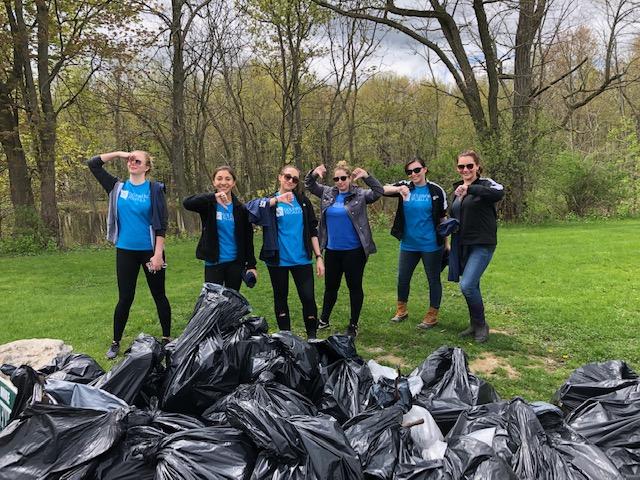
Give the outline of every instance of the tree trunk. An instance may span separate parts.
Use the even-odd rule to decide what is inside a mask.
[[[14,233],[22,233],[33,232],[37,226],[37,214],[31,182],[24,151],[19,134],[19,122],[17,109],[11,96],[12,89],[7,83],[1,82],[0,87],[0,139],[7,161],[9,177],[11,199],[14,211],[15,223]]]
[[[56,188],[56,173],[55,169],[56,149],[56,113],[54,109],[51,91],[51,80],[49,70],[49,11],[47,2],[43,0],[36,0],[37,36],[38,41],[37,56],[38,83],[42,113],[38,127],[40,150],[37,161],[40,183],[41,218],[49,234],[55,238],[60,245],[62,240],[60,236]]]
[[[184,46],[184,40],[182,26],[182,9],[184,5],[184,0],[172,0],[171,44],[173,48],[172,55],[172,118],[171,141],[171,156],[172,172],[174,177],[175,193],[172,197],[179,212],[181,201],[186,196],[185,155],[185,71],[183,54]],[[193,222],[193,217],[189,215],[184,217],[184,223],[179,222],[178,227],[181,231],[185,229],[190,230]]]

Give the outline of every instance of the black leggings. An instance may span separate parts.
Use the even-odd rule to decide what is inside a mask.
[[[137,251],[117,248],[116,253],[116,270],[119,295],[119,299],[114,312],[114,334],[113,339],[118,342],[121,340],[135,295],[138,273],[142,265],[149,288],[155,302],[162,329],[162,336],[170,337],[171,323],[171,308],[165,293],[165,268],[153,274],[147,270],[146,264],[153,255],[154,251]]]
[[[310,263],[306,265],[286,266],[268,266],[271,282],[273,289],[275,315],[280,330],[291,330],[291,323],[288,304],[289,272],[292,274],[303,309],[303,314],[306,332],[315,335],[317,327],[317,307],[315,301],[313,267]]]
[[[243,267],[240,262],[232,261],[210,266],[205,266],[205,282],[214,283],[239,291],[241,286]]]
[[[359,318],[363,303],[364,295],[362,284],[364,271],[367,259],[364,251],[361,246],[360,248],[349,250],[325,250],[325,288],[322,313],[322,319],[328,323],[333,308],[336,302],[342,278],[343,272],[349,289],[351,316],[350,323],[354,325],[358,324]]]

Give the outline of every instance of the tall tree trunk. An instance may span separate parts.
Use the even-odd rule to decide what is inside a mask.
[[[19,133],[19,121],[17,109],[12,98],[12,88],[9,83],[0,82],[0,142],[6,157],[8,167],[11,199],[14,211],[15,223],[14,233],[33,232],[36,227],[35,222],[37,215],[31,181],[24,152]]]
[[[179,213],[180,211],[181,199],[186,196],[185,158],[185,78],[184,56],[184,33],[182,27],[182,11],[184,4],[184,0],[172,0],[171,42],[173,47],[172,56],[172,119],[171,142],[171,160],[175,189],[174,202]],[[189,215],[183,217],[178,213],[178,228],[190,230],[193,218]]]
[[[49,71],[49,9],[46,0],[36,0],[37,38],[37,59],[38,83],[42,113],[38,127],[40,150],[37,162],[40,179],[41,215],[44,225],[50,235],[56,238],[59,244],[63,241],[60,236],[56,188],[56,173],[55,169],[56,149],[56,118],[51,91],[51,79]]]

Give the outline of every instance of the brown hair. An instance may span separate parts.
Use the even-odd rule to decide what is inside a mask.
[[[481,165],[480,164],[480,157],[478,153],[475,151],[470,149],[462,152],[457,155],[456,160],[456,165],[458,160],[462,157],[471,157],[478,168],[477,169],[478,177],[482,172],[483,170]]]
[[[297,170],[298,174],[299,180],[298,184],[296,184],[293,190],[294,192],[298,193],[302,192],[301,191],[303,180],[300,176],[301,174],[301,170],[296,166],[292,164],[284,164],[280,170],[280,171],[279,175],[283,175],[285,170],[289,168],[293,168],[293,169]]]
[[[224,165],[217,168],[216,169],[213,173],[212,177],[212,181],[214,180],[217,174],[221,171],[227,171],[232,177],[235,183],[236,180],[237,182],[237,178],[235,172],[232,167],[231,167],[227,165]]]
[[[406,170],[411,163],[418,162],[421,166],[426,168],[427,166],[425,160],[418,156],[415,156],[410,159],[410,160],[406,162],[404,166],[404,170]]]

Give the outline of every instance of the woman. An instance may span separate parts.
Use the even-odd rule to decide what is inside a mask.
[[[398,197],[399,201],[391,232],[393,236],[400,240],[400,249],[398,265],[397,310],[391,321],[400,322],[408,318],[407,304],[409,296],[411,279],[418,262],[422,260],[429,286],[429,308],[417,328],[428,329],[436,326],[442,295],[442,285],[440,277],[443,252],[444,239],[436,234],[436,228],[446,215],[447,199],[444,189],[437,184],[427,180],[428,167],[422,158],[415,157],[406,163],[404,168],[409,180],[383,187],[385,195]]]
[[[458,281],[461,274],[460,287],[468,306],[470,317],[470,326],[459,334],[462,338],[472,336],[477,343],[487,342],[490,328],[486,322],[483,302],[480,289],[480,279],[490,262],[497,244],[497,216],[495,204],[505,196],[503,186],[488,178],[480,177],[481,170],[480,159],[475,151],[469,150],[457,155],[457,169],[462,180],[454,184],[454,199],[450,207],[450,216],[459,220],[459,229],[452,237],[452,247],[449,262],[449,280]]]
[[[164,247],[168,216],[163,183],[150,181],[146,178],[152,167],[152,159],[149,153],[144,151],[121,152],[117,151],[93,157],[88,163],[90,170],[108,194],[109,200],[107,223],[107,239],[116,245],[116,269],[119,297],[114,313],[114,324],[113,341],[105,356],[109,359],[115,358],[119,352],[121,340],[135,295],[137,278],[141,265],[144,271],[148,286],[155,302],[162,329],[163,343],[170,341],[171,318],[171,308],[165,293],[165,276]],[[123,182],[103,169],[103,164],[116,159],[126,160],[130,179]]]
[[[314,254],[316,259],[316,271],[318,276],[324,275],[324,264],[318,240],[317,221],[312,205],[308,198],[296,190],[300,180],[300,172],[295,166],[287,165],[282,168],[278,177],[279,189],[273,196],[251,200],[246,206],[251,221],[263,228],[263,242],[260,257],[267,265],[273,289],[275,315],[280,330],[292,330],[288,304],[289,273],[293,277],[303,309],[304,322],[308,340],[316,338],[317,328],[317,309],[314,293],[314,284],[312,260]]]
[[[236,290],[240,289],[243,276],[253,281],[257,280],[256,262],[253,245],[253,230],[245,207],[232,192],[236,184],[236,174],[230,166],[221,166],[215,170],[212,181],[215,191],[191,196],[184,199],[183,205],[186,209],[200,214],[202,225],[202,233],[196,251],[196,257],[205,261],[204,274],[205,282],[217,283]]]
[[[327,170],[323,164],[306,174],[305,185],[310,192],[321,199],[321,216],[319,226],[319,237],[320,247],[325,253],[325,289],[322,312],[319,322],[319,329],[330,327],[330,314],[336,302],[343,272],[349,289],[351,315],[346,334],[355,337],[357,334],[359,318],[364,298],[362,283],[364,270],[368,256],[376,251],[367,215],[367,205],[379,199],[383,193],[383,188],[379,181],[359,167],[352,172],[345,162],[338,162],[333,175],[334,186],[330,187],[318,183],[317,178],[324,178]],[[354,182],[362,178],[371,189],[363,189],[355,186]]]

